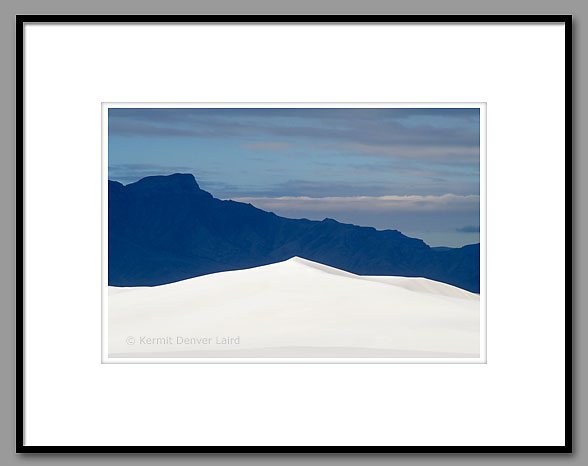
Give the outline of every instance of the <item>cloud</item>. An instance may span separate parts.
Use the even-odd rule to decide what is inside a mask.
[[[277,151],[287,149],[293,146],[289,143],[285,142],[258,142],[256,143],[251,143],[241,144],[240,147],[251,150],[264,151]]]
[[[457,232],[466,233],[478,233],[480,232],[480,228],[481,227],[472,225],[470,226],[466,226],[460,227],[456,229]]]
[[[479,146],[421,145],[394,144],[386,145],[374,145],[353,143],[349,143],[339,147],[343,150],[357,154],[370,155],[387,158],[391,158],[396,159],[400,158],[426,160],[436,160],[442,162],[459,161],[479,164]]]
[[[136,136],[155,137],[159,137],[163,136],[168,137],[181,137],[185,136],[194,137],[204,134],[196,131],[178,128],[162,127],[140,123],[109,120],[108,132],[109,136],[115,136],[132,137]]]
[[[453,194],[463,196],[473,194],[479,194],[479,184],[477,179],[469,180],[463,180],[458,183],[446,180],[442,180],[429,176],[416,178],[408,173],[402,173],[400,179],[393,182],[383,179],[373,180],[369,178],[359,182],[356,175],[353,183],[346,182],[344,177],[349,176],[353,178],[354,174],[342,174],[343,178],[328,178],[336,171],[327,167],[326,172],[322,180],[295,179],[264,185],[266,186],[240,184],[220,183],[216,186],[211,186],[212,192],[215,196],[226,199],[243,198],[260,198],[305,197],[315,198],[338,197],[342,198],[351,197],[369,196],[376,197],[390,195],[429,195],[440,196],[449,192]],[[287,168],[279,166],[271,167],[265,169],[269,181],[276,174],[289,175]]]
[[[109,135],[116,136],[207,138],[221,138],[234,137],[246,140],[245,147],[266,150],[281,150],[287,142],[269,143],[259,140],[292,138],[310,144],[328,143],[336,150],[339,145],[363,155],[402,155],[406,157],[433,157],[454,156],[479,158],[479,111],[475,109],[363,109],[359,108],[337,109],[204,109],[109,109]],[[443,127],[434,124],[435,119],[442,121],[455,120],[455,124]],[[409,119],[416,116],[420,117],[410,124]],[[427,120],[427,115],[436,116]]]
[[[217,108],[109,108],[109,116],[140,121],[153,122],[153,121],[175,123],[214,117],[220,114],[229,117],[236,117],[252,119],[265,119],[269,116],[274,119],[298,117],[299,118],[315,118],[325,122],[347,120],[351,117],[356,121],[376,118],[389,121],[403,121],[411,118],[427,116],[460,121],[479,122],[479,110],[474,108],[338,108]]]
[[[318,198],[303,196],[261,197],[250,197],[234,198],[235,201],[249,203],[264,210],[275,211],[303,212],[324,211],[336,212],[357,210],[366,211],[419,211],[423,212],[440,210],[445,211],[470,211],[479,209],[480,197],[476,195],[467,195],[463,196],[452,194],[445,194],[440,196],[426,195],[412,195],[400,196],[396,195],[376,196],[322,197]]]

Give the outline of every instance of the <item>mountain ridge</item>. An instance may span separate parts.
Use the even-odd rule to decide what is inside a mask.
[[[430,248],[422,239],[407,237],[397,230],[384,230],[341,223],[329,218],[319,221],[304,219],[289,219],[257,208],[250,204],[218,199],[201,189],[193,175],[180,173],[167,176],[151,176],[126,185],[109,179],[109,286],[154,286],[212,273],[271,264],[296,256],[359,275],[385,275],[418,276],[447,283],[474,292],[479,292],[479,244],[447,249]]]

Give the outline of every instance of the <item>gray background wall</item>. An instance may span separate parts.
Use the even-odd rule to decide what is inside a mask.
[[[396,464],[469,464],[476,461],[485,464],[556,464],[563,463],[588,464],[588,446],[582,444],[586,436],[587,409],[580,393],[587,390],[588,367],[579,360],[586,356],[587,346],[580,336],[588,334],[588,319],[582,314],[587,304],[588,292],[580,286],[586,269],[587,249],[580,240],[587,231],[588,190],[579,181],[588,178],[588,164],[582,150],[588,145],[588,136],[582,129],[586,123],[583,118],[588,108],[588,102],[582,88],[588,77],[586,26],[588,22],[588,2],[580,0],[541,1],[523,0],[449,0],[414,0],[402,1],[368,0],[355,1],[345,0],[168,0],[161,2],[142,0],[104,0],[98,1],[64,0],[3,0],[0,4],[0,81],[0,142],[2,149],[0,160],[0,206],[2,217],[0,224],[0,298],[2,306],[0,314],[0,359],[3,365],[0,380],[0,464],[41,463],[63,465],[87,462],[93,464],[184,464],[196,462],[200,464],[325,464],[384,464],[392,461]],[[14,360],[15,254],[15,162],[14,156],[15,114],[15,25],[14,14],[33,14],[533,14],[573,14],[574,74],[574,159],[573,166],[574,200],[573,204],[574,330],[574,369],[575,453],[571,455],[371,455],[366,457],[357,455],[174,455],[18,455],[14,453],[15,435],[14,424],[15,364]]]

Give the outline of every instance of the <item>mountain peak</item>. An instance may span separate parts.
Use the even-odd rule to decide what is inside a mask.
[[[208,197],[212,197],[210,193],[202,190],[199,186],[193,174],[189,173],[177,173],[169,175],[161,175],[145,177],[134,183],[124,186],[133,192],[137,192],[152,195],[162,195],[169,196],[170,194],[181,195],[190,194],[205,195]]]
[[[163,186],[167,187],[174,186],[181,186],[189,188],[195,188],[200,189],[198,184],[195,179],[194,175],[190,173],[177,173],[169,175],[165,175],[147,176],[132,184],[140,184],[146,186]]]

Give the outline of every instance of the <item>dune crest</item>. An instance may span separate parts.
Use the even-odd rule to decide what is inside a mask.
[[[422,278],[404,277],[360,276],[295,256],[285,261],[248,269],[215,273],[160,286],[123,288],[109,287],[109,353],[111,357],[327,357],[479,357],[479,295],[445,284]]]

